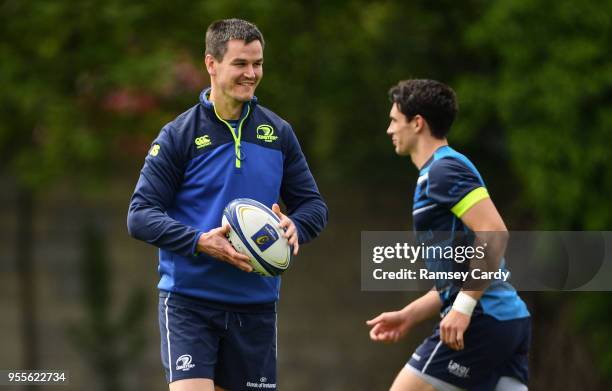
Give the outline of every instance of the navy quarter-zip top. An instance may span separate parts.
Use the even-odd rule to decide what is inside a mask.
[[[130,203],[128,215],[128,231],[136,238],[159,247],[159,289],[223,303],[240,304],[269,303],[279,299],[280,277],[263,277],[255,273],[246,273],[227,263],[203,254],[196,254],[196,245],[201,234],[220,226],[223,210],[226,204],[236,198],[252,198],[270,207],[281,198],[285,204],[288,215],[296,225],[300,244],[308,242],[317,236],[326,225],[328,212],[291,126],[271,111],[259,105],[255,97],[244,105],[240,119],[232,123],[217,116],[213,103],[208,100],[209,88],[200,94],[200,102],[163,127],[157,138],[152,143]]]

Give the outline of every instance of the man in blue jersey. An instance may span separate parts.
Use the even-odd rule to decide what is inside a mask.
[[[161,356],[170,390],[187,391],[276,389],[276,303],[279,297],[280,277],[264,277],[252,272],[248,257],[235,251],[226,238],[230,226],[220,227],[223,209],[228,202],[237,198],[252,198],[272,207],[296,256],[300,245],[315,238],[327,223],[327,210],[291,126],[273,112],[259,105],[254,94],[263,73],[263,36],[254,24],[238,19],[214,21],[207,30],[204,64],[210,76],[211,87],[201,92],[200,102],[163,127],[148,153],[129,207],[128,228],[131,236],[159,247],[159,318],[161,338]],[[287,207],[287,215],[282,213],[277,203],[281,198]]]
[[[500,280],[492,280],[485,286],[463,284],[453,280],[437,280],[433,289],[401,310],[383,313],[366,323],[371,327],[370,339],[381,342],[396,342],[407,334],[417,323],[440,314],[442,319],[431,336],[418,347],[404,368],[400,371],[391,387],[392,391],[468,390],[525,391],[528,378],[528,354],[530,335],[530,316],[524,303],[510,284]],[[454,91],[442,83],[432,80],[413,79],[400,82],[389,91],[392,106],[387,134],[391,136],[396,154],[410,157],[419,172],[413,203],[413,224],[416,233],[446,233],[455,238],[470,234],[478,240],[488,240],[487,256],[490,262],[489,270],[505,269],[503,254],[507,240],[507,229],[488,193],[483,180],[473,164],[463,155],[449,147],[446,137],[455,118],[458,108]],[[451,271],[469,267],[465,264],[426,259],[428,270]]]

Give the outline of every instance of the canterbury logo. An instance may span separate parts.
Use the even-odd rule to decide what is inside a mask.
[[[278,139],[278,136],[274,135],[274,130],[272,126],[267,124],[262,124],[264,125],[259,125],[256,130],[257,134],[257,138],[266,142],[273,142]]]
[[[203,148],[211,145],[213,143],[208,135],[204,135],[195,139],[195,143],[197,147],[197,149]]]

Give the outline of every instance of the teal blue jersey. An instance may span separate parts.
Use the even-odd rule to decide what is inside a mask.
[[[461,220],[462,215],[478,202],[489,197],[484,181],[473,163],[463,155],[448,146],[439,147],[420,170],[413,201],[413,227],[419,239],[427,244],[427,239],[423,237],[436,232],[444,232],[449,243],[453,245],[466,244],[456,242],[473,240],[473,234]],[[494,280],[481,297],[477,309],[500,320],[516,319],[530,316],[526,306],[510,283],[502,280]],[[461,287],[456,281],[444,280],[436,280],[436,286],[443,304],[443,313],[449,309]],[[451,261],[443,262],[433,259],[426,259],[427,268],[432,271],[462,271],[468,267],[467,262],[461,263]],[[501,269],[506,271],[504,259],[502,259]]]

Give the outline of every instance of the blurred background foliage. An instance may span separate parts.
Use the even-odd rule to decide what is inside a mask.
[[[66,332],[73,345],[93,369],[96,376],[95,383],[99,384],[102,389],[120,391],[127,389],[123,383],[124,374],[142,359],[146,340],[142,331],[149,301],[144,289],[135,289],[125,300],[118,314],[113,313],[113,302],[117,301],[114,296],[111,268],[106,241],[106,237],[92,221],[83,226],[81,242],[83,246],[81,260],[80,277],[83,287],[80,298],[84,310],[84,316],[67,327]]]
[[[413,77],[438,79],[456,87],[461,108],[450,142],[477,163],[511,229],[608,230],[611,225],[612,162],[609,151],[612,141],[612,70],[611,37],[612,1],[524,0],[410,1],[236,1],[97,1],[5,0],[0,2],[0,86],[0,171],[18,194],[15,263],[20,283],[20,307],[36,309],[36,291],[33,285],[35,224],[43,195],[60,185],[86,199],[104,200],[106,191],[120,178],[134,179],[150,143],[164,124],[197,102],[198,92],[209,83],[202,65],[205,27],[214,19],[238,16],[255,22],[266,36],[265,75],[257,93],[261,103],[285,117],[294,127],[324,194],[344,201],[358,198],[355,191],[383,201],[387,193],[399,193],[408,204],[414,172],[408,160],[397,159],[385,134],[389,107],[386,91],[399,80]],[[561,313],[595,355],[600,373],[612,376],[611,296],[607,293],[531,295],[530,305],[538,327],[537,318]],[[22,311],[22,329],[26,363],[36,365],[36,310]],[[370,212],[357,211],[354,219],[367,219]],[[394,209],[376,212],[397,219]],[[399,228],[409,228],[408,214]]]

